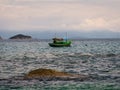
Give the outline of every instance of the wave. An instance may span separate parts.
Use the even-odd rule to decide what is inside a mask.
[[[103,58],[108,57],[113,57],[120,56],[120,54],[110,53],[103,54],[99,54],[87,53],[70,53],[66,54],[62,54],[65,56],[72,57],[89,57],[87,58],[92,57],[97,57],[95,58],[100,57],[102,58],[103,56]]]

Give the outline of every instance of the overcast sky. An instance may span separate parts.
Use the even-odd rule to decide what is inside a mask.
[[[61,31],[84,32],[94,32],[92,31],[99,32],[109,32],[120,33],[120,0],[0,0],[0,30],[2,33],[3,34],[5,32],[34,32],[53,31],[57,31],[55,32]]]

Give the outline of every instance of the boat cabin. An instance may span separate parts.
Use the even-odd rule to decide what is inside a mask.
[[[64,40],[63,38],[53,38],[53,43],[60,42]]]

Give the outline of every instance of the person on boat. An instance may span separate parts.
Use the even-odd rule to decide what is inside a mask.
[[[53,43],[56,43],[56,40],[53,40]]]

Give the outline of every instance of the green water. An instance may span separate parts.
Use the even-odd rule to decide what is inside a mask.
[[[120,86],[118,85],[117,85],[110,83],[106,84],[98,83],[88,84],[90,83],[86,83],[84,84],[73,84],[67,85],[69,84],[63,85],[49,85],[51,86],[45,85],[44,86],[38,85],[24,86],[20,87],[22,86],[8,86],[10,85],[6,86],[0,86],[0,90],[120,90]]]

